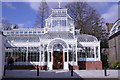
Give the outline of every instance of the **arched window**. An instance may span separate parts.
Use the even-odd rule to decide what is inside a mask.
[[[48,46],[48,49],[52,49],[52,51],[54,47],[55,49],[55,47],[63,49],[63,48],[67,48],[67,44],[62,40],[58,39],[51,41]]]

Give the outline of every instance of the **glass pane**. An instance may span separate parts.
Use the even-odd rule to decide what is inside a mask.
[[[51,63],[51,52],[49,52],[49,60]]]
[[[65,62],[67,62],[67,52],[65,52]]]

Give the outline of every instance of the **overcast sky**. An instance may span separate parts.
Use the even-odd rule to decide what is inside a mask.
[[[36,14],[37,11],[39,6],[39,2],[2,2],[2,18],[4,18],[8,20],[12,23],[15,24],[19,24],[19,26],[23,28],[24,27],[31,27],[35,24]],[[115,22],[118,18],[118,2],[89,2],[87,3],[91,6],[104,18],[105,22],[111,23]],[[47,2],[48,5],[50,9],[53,8],[59,7],[58,6],[58,2]],[[65,7],[63,6],[67,3],[64,2],[61,2],[61,7]]]

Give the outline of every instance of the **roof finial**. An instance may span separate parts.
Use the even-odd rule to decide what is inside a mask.
[[[58,1],[59,3],[59,9],[60,7],[60,0]]]

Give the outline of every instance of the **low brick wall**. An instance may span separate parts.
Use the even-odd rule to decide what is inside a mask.
[[[80,69],[82,69],[91,70],[89,69],[93,70],[98,69],[102,69],[102,62],[100,61],[80,61],[78,62],[79,68]]]

